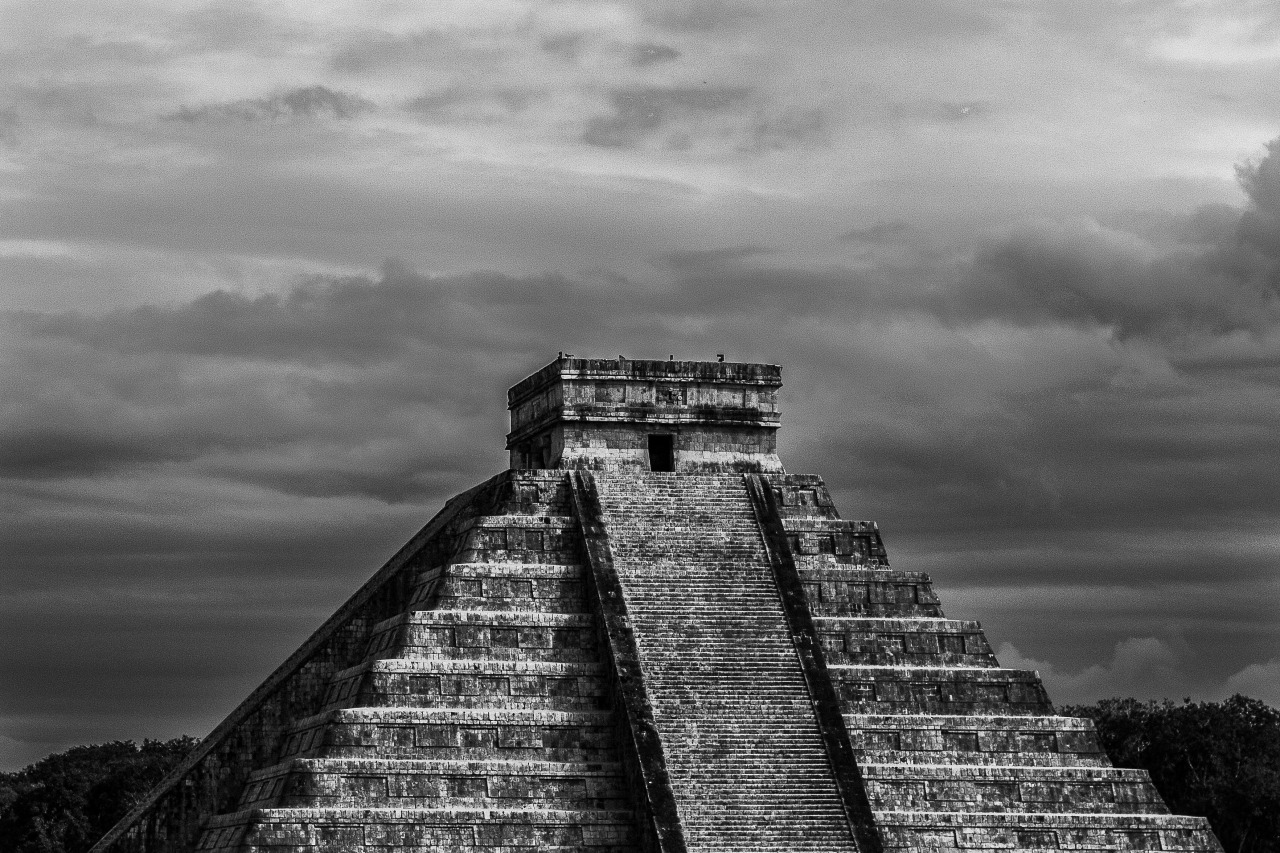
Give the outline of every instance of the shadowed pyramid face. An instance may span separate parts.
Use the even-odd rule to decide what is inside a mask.
[[[782,472],[776,452],[776,434],[780,421],[777,399],[781,370],[777,365],[711,362],[581,359],[562,357],[510,389],[511,431],[507,438],[511,469],[580,468],[605,471],[646,470],[688,473]]]

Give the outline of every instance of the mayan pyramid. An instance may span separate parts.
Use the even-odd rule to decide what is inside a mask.
[[[561,358],[510,389],[510,469],[454,498],[97,846],[96,853],[375,851],[865,851],[1222,851],[1203,819],[1171,815],[1144,772],[1110,767],[1089,721],[1056,715],[1036,672],[1000,668],[977,622],[946,618],[925,573],[891,567],[875,522],[841,520],[820,476],[786,473],[776,453],[780,369],[773,365]]]

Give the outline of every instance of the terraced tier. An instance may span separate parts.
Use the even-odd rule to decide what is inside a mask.
[[[489,853],[526,853],[534,849],[551,853],[633,850],[637,835],[634,818],[629,812],[532,809],[498,809],[438,808],[404,809],[376,808],[286,808],[252,809],[212,818],[200,842],[198,850],[235,850],[239,853],[296,853],[300,851],[352,851],[375,850],[381,853],[418,853],[422,851],[471,850]]]
[[[844,665],[998,667],[997,662],[978,622],[926,617],[866,617],[829,616],[814,618],[828,664]]]
[[[1018,850],[1174,850],[1217,851],[1221,849],[1203,819],[1172,816],[1145,772],[1112,768],[1100,748],[1091,721],[1056,716],[1036,672],[1000,668],[977,622],[945,619],[927,574],[884,568],[867,547],[852,548],[840,541],[828,497],[808,479],[804,487],[815,491],[810,517],[796,504],[782,514],[805,591],[885,850],[975,851]],[[855,523],[846,530],[865,533],[874,526]],[[786,478],[774,478],[775,488],[786,488]]]
[[[455,563],[449,567],[449,581],[437,595],[433,603],[440,610],[514,610],[544,612],[586,613],[590,611],[581,566],[576,564],[542,563],[481,562],[477,563]]]
[[[583,613],[551,613],[505,610],[433,610],[412,612],[391,618],[375,626],[371,649],[374,654],[395,653],[398,657],[420,659],[430,658],[463,659],[475,657],[478,650],[483,650],[486,659],[554,662],[595,661],[599,659],[596,622],[592,615]]]
[[[321,711],[293,722],[276,762],[250,773],[235,811],[209,822],[200,849],[299,853],[324,850],[430,851],[435,850],[630,850],[637,841],[638,816],[628,777],[620,761],[619,726],[610,702],[609,664],[599,643],[599,617],[591,610],[583,565],[571,561],[580,550],[571,518],[510,513],[472,518],[463,526],[455,563],[423,566],[413,577],[409,609],[370,626],[364,661],[335,673]],[[533,503],[550,490],[545,482],[520,494]]]
[[[977,811],[1041,813],[1058,812],[1110,812],[1120,814],[1161,814],[1167,812],[1145,771],[1097,767],[991,766],[954,765],[940,766],[863,763],[862,770],[874,808],[881,811],[922,810],[949,812],[973,812]]]
[[[1091,720],[1054,716],[937,715],[900,715],[846,714],[845,718],[851,739],[866,763],[897,764],[919,763],[945,765],[1108,766]]]
[[[886,851],[963,851],[967,853],[1025,853],[1064,850],[1094,853],[1121,851],[1221,851],[1220,847],[1203,819],[1169,815],[1094,813],[1064,813],[1040,814],[984,812],[944,813],[909,811],[877,812]]]
[[[243,808],[278,806],[286,808],[334,807],[354,805],[385,808],[500,808],[601,809],[624,810],[629,808],[620,766],[613,763],[586,763],[503,759],[297,758],[253,773],[241,801]]]
[[[922,617],[943,617],[943,612],[927,573],[838,563],[831,554],[807,557],[793,555],[809,602],[815,616]]]
[[[830,664],[828,668],[845,711],[849,713],[876,714],[967,714],[1042,715],[1053,710],[1037,674],[1033,671],[991,667],[854,665]]]
[[[383,757],[435,759],[459,759],[478,754],[511,759],[590,763],[610,762],[616,759],[614,720],[611,711],[572,711],[511,708],[365,708],[337,709],[300,721],[292,730],[282,753],[284,757],[364,758]]]
[[[438,707],[477,708],[494,707],[571,710],[603,709],[608,705],[606,670],[600,662],[570,663],[478,658],[468,659],[433,659],[393,658],[370,661],[337,674],[326,709],[352,707],[398,707],[415,708]]]

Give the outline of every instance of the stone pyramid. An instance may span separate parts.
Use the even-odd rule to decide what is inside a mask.
[[[776,454],[778,366],[748,364],[560,358],[511,389],[511,469],[454,498],[97,846],[94,853],[373,851],[844,851],[1222,851],[1203,819],[1171,815],[1144,772],[1111,768],[1088,720],[1056,716],[1036,672],[1000,668],[977,622],[945,618],[926,574],[891,567],[875,522],[841,520],[820,477],[785,473]]]

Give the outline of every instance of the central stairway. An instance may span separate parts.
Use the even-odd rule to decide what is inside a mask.
[[[686,840],[690,851],[845,851],[857,849],[816,720],[810,696],[750,499],[741,475],[682,476],[665,472],[594,476],[614,562],[637,638],[638,650]]]

